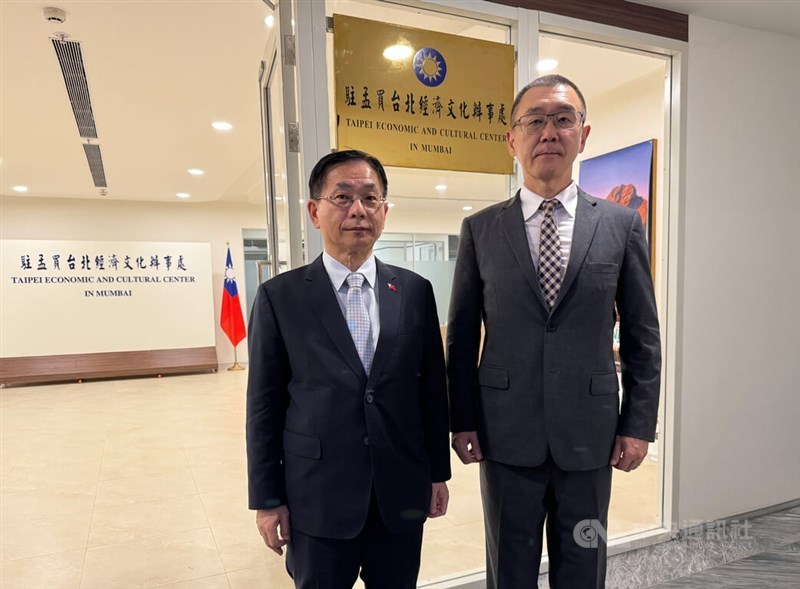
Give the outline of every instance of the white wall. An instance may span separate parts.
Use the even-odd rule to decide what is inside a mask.
[[[678,521],[712,520],[800,498],[800,316],[797,305],[800,300],[800,197],[800,112],[797,108],[800,92],[800,39],[698,18],[689,18],[690,41],[688,80],[688,123],[686,161],[685,222],[682,336],[682,370],[677,384],[679,399]]]
[[[214,315],[218,363],[224,365],[233,363],[233,348],[219,326],[227,241],[231,241],[231,251],[241,302],[246,315],[244,264],[242,245],[242,228],[262,229],[266,227],[265,211],[263,206],[224,202],[202,203],[181,202],[171,203],[1,196],[0,201],[0,235],[5,239],[90,240],[105,241],[158,241],[207,242],[211,244]],[[238,347],[239,361],[247,361],[246,339]],[[47,327],[43,325],[39,331],[45,332]]]
[[[575,165],[575,177],[577,178],[578,162],[583,159],[587,159],[652,139],[657,139],[658,147],[657,162],[663,162],[662,150],[664,131],[664,88],[665,68],[660,59],[653,57],[654,68],[651,73],[629,81],[601,95],[587,97],[588,123],[592,128],[584,150]]]

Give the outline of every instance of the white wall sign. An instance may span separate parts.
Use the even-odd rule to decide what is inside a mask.
[[[215,331],[210,244],[205,243],[0,240],[0,357],[16,357],[203,347],[215,345]]]

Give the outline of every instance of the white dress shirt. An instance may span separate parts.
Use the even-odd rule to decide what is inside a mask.
[[[560,241],[562,262],[561,267],[563,279],[569,259],[573,237],[574,225],[578,195],[576,182],[572,182],[569,186],[553,197],[561,202],[561,206],[554,209],[554,216]],[[546,199],[523,186],[520,190],[521,205],[530,252],[534,265],[538,270],[539,250],[541,226],[544,214],[539,209],[541,202]]]
[[[374,288],[377,276],[377,271],[374,253],[354,272],[363,274],[365,278],[361,288],[364,303],[370,318],[372,336],[373,352],[377,345],[380,329],[380,324],[377,292]],[[346,304],[348,288],[347,278],[352,271],[327,253],[323,252],[323,263],[337,297],[342,313],[346,318]]]

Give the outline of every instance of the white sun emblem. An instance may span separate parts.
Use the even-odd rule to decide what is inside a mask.
[[[231,281],[235,280],[235,275],[232,267],[227,267],[225,271],[225,279],[229,281]]]
[[[418,73],[424,77],[426,81],[436,81],[442,72],[441,62],[433,52],[425,52],[418,61]]]

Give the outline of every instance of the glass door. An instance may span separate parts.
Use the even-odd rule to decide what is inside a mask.
[[[268,235],[268,264],[270,277],[304,264],[304,207],[300,164],[299,131],[295,80],[296,64],[295,38],[292,33],[295,26],[292,2],[287,0],[278,4],[272,19],[259,78],[261,88],[262,138],[265,164]]]

